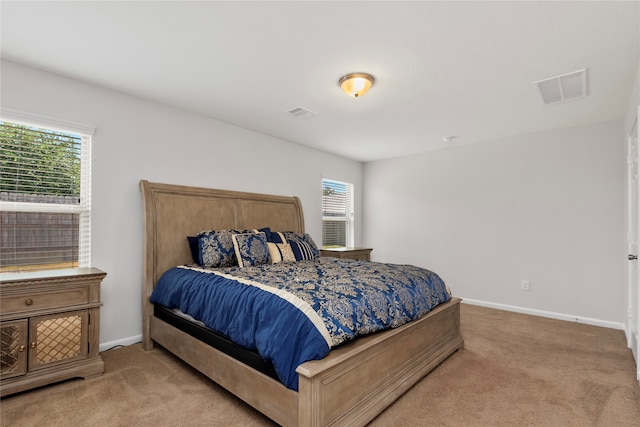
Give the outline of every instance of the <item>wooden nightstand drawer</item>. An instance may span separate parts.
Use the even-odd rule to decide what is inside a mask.
[[[61,291],[52,291],[40,293],[33,293],[17,296],[3,297],[0,302],[0,309],[4,315],[27,310],[33,311],[37,310],[55,308],[59,307],[72,306],[89,303],[89,288],[83,288]]]
[[[356,260],[362,260],[369,261],[370,259],[370,254],[367,252],[361,252],[359,253],[350,255],[349,258]]]
[[[344,258],[356,260],[360,260],[369,261],[372,248],[351,247],[347,248],[342,248],[320,249],[322,256],[338,258]]]

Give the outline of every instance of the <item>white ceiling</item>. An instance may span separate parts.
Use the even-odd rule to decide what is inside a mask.
[[[394,2],[178,2],[18,2],[2,0],[1,5],[1,53],[4,58],[208,116],[277,137],[363,161],[368,161],[442,148],[444,136],[459,136],[448,145],[474,143],[507,136],[623,118],[640,55],[640,2]],[[587,67],[589,97],[544,107],[532,82]],[[369,93],[358,99],[345,96],[336,83],[343,74],[362,71],[375,75],[376,83]],[[318,116],[300,121],[285,112],[298,106],[314,111]]]

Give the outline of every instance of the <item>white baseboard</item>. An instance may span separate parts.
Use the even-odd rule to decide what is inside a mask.
[[[463,297],[463,303],[497,309],[550,318],[567,321],[574,322],[626,331],[624,323],[613,322],[578,316],[552,312],[495,303],[465,298]],[[142,335],[138,335],[109,342],[101,343],[99,347],[99,351],[105,351],[114,347],[131,345],[142,341]]]
[[[99,346],[99,351],[102,352],[111,349],[115,347],[132,345],[142,341],[142,334],[134,336],[125,338],[109,342],[101,343]]]
[[[477,300],[463,298],[463,303],[508,311],[514,312],[567,321],[620,330],[626,331],[624,323],[620,322],[614,322],[567,314],[551,312],[540,310],[521,307],[501,304]]]
[[[628,348],[631,348],[634,352],[634,356],[636,356],[635,354],[635,350],[633,349],[637,348],[637,336],[632,328],[628,326],[630,324],[626,324],[628,325],[625,325],[625,334]]]

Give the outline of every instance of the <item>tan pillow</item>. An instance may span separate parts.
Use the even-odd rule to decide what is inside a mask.
[[[295,262],[296,259],[291,247],[288,243],[273,243],[269,242],[267,244],[269,251],[270,257],[273,264],[281,262]]]

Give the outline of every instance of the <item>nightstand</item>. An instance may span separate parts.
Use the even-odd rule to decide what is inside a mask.
[[[104,364],[99,352],[100,308],[100,285],[106,273],[94,268],[80,268],[76,269],[20,273],[3,273],[0,279],[0,329],[1,347],[0,370],[0,397],[59,381],[76,377],[86,378],[104,373]]]
[[[345,248],[334,248],[320,249],[322,256],[337,258],[346,258],[356,260],[361,260],[370,261],[370,254],[373,248],[351,247]]]

